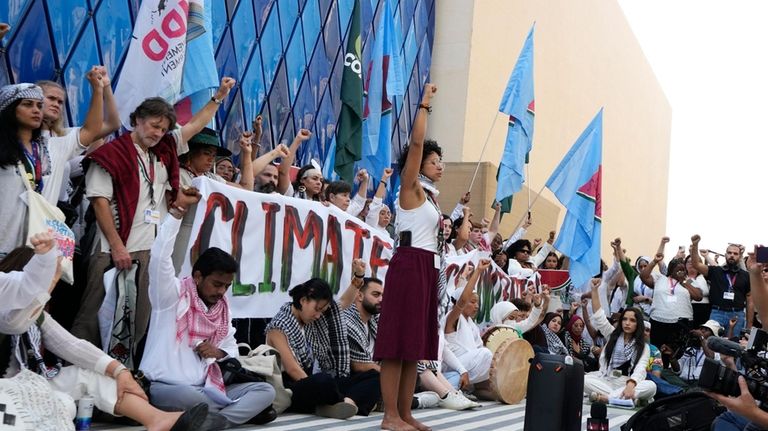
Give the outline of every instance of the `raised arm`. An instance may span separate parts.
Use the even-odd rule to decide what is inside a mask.
[[[701,274],[705,277],[709,276],[708,275],[708,266],[701,261],[699,254],[699,248],[700,236],[697,234],[691,237],[691,262],[694,268]]]
[[[102,75],[103,68],[99,66],[93,66],[91,70],[86,74],[86,78],[91,87],[92,93],[89,108],[84,123],[79,132],[80,144],[85,147],[101,137],[100,133],[102,129],[104,112],[103,111],[104,93]]]
[[[120,117],[113,91],[111,85],[111,80],[106,69],[102,65],[103,71],[102,78],[104,101],[104,106],[105,112],[101,132],[100,130],[99,138],[103,138],[120,129],[121,125]]]
[[[252,121],[253,141],[252,139],[253,150],[251,154],[251,158],[255,161],[258,156],[258,153],[261,146],[261,141],[263,134],[263,119],[261,115],[259,115]],[[257,174],[262,171],[256,171],[254,167],[254,175],[258,175]]]
[[[252,170],[254,177],[260,173],[271,163],[276,159],[281,158],[284,160],[288,157],[289,152],[288,147],[283,144],[279,144],[273,149],[261,156],[252,161]]]
[[[351,199],[346,211],[350,215],[357,217],[364,209],[367,197],[367,191],[369,179],[369,175],[366,169],[359,169],[356,175],[356,179],[359,184],[357,193]]]
[[[499,228],[501,213],[501,204],[498,202],[494,202],[494,214],[488,229],[488,238],[493,239],[498,232]]]
[[[378,185],[375,193],[374,198],[379,198],[377,199],[383,200],[386,194],[387,183],[393,172],[393,169],[389,168],[385,168],[381,175],[381,179]]]
[[[254,179],[255,175],[253,167],[252,155],[253,151],[252,144],[253,132],[246,131],[241,134],[239,142],[241,151],[240,158],[241,177],[239,186],[246,190],[250,191],[254,191]]]
[[[354,259],[351,266],[352,275],[350,284],[338,300],[339,308],[342,310],[347,308],[354,303],[355,297],[364,283],[364,279],[366,272],[366,263],[361,259]]]
[[[300,129],[297,133],[288,149],[288,155],[282,158],[281,162],[278,168],[278,184],[277,189],[280,194],[285,194],[289,188],[291,182],[290,179],[290,170],[295,160],[297,150],[302,143],[310,139],[311,135],[312,135],[310,131],[306,129]]]
[[[755,246],[755,252],[748,253],[747,267],[750,275],[750,296],[752,300],[754,311],[756,311],[761,322],[768,322],[768,286],[762,277],[762,272],[766,265],[757,262],[756,255],[757,246]]]
[[[412,128],[407,158],[401,170],[400,206],[404,209],[408,210],[416,208],[422,204],[426,198],[422,189],[419,185],[419,178],[421,167],[423,152],[423,146],[426,134],[427,124],[427,119],[431,105],[432,99],[438,88],[433,84],[425,84],[424,93]]]
[[[214,96],[181,128],[181,134],[184,142],[188,142],[191,138],[202,130],[213,118],[221,104],[228,95],[230,91],[234,86],[236,82],[233,78],[228,77],[224,77]]]
[[[642,282],[647,286],[654,286],[654,279],[651,274],[653,269],[659,262],[663,261],[664,257],[663,253],[657,253],[652,260],[641,272],[639,276]]]
[[[453,246],[457,251],[464,247],[467,243],[469,239],[470,231],[470,223],[469,219],[471,215],[471,209],[465,206],[463,209],[463,218],[462,223],[456,233],[456,237],[453,242]]]
[[[446,334],[452,333],[456,331],[456,324],[460,315],[461,315],[463,308],[470,302],[478,280],[483,273],[490,267],[491,263],[490,259],[480,259],[475,269],[468,280],[459,298],[449,312],[446,318],[445,329]]]

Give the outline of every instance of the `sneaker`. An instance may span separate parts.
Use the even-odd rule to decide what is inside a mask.
[[[355,405],[343,401],[330,405],[323,405],[316,407],[315,412],[317,416],[339,419],[346,419],[355,415],[358,409]]]
[[[445,398],[440,399],[438,404],[441,408],[445,408],[455,410],[464,410],[469,409],[474,407],[473,402],[464,397],[460,392],[456,391],[452,391],[447,394]]]
[[[426,391],[415,394],[414,397],[418,402],[417,409],[424,409],[437,407],[439,405],[440,399],[439,395],[435,392],[431,391]]]

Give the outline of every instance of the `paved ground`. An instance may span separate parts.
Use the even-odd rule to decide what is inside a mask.
[[[432,426],[435,431],[459,431],[522,430],[524,426],[525,402],[513,406],[489,402],[485,402],[482,407],[474,410],[458,412],[444,409],[415,410],[415,417],[428,425]],[[368,417],[356,416],[352,419],[344,420],[329,419],[308,415],[289,414],[281,415],[276,421],[265,426],[242,426],[236,430],[258,430],[313,431],[317,430],[340,431],[378,431],[382,413],[375,413]],[[608,415],[612,431],[619,431],[619,427],[628,420],[635,411],[615,408],[608,408]],[[141,431],[142,427],[120,427],[100,425],[95,425],[92,429],[102,431]],[[586,428],[586,420],[589,415],[590,407],[587,401],[584,406],[582,429]]]

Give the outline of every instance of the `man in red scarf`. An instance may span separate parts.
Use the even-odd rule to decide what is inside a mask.
[[[271,407],[275,394],[273,387],[264,382],[237,383],[225,385],[219,362],[237,356],[238,352],[231,321],[226,293],[240,265],[231,255],[216,247],[205,250],[193,265],[192,275],[181,279],[176,278],[172,258],[175,239],[187,208],[199,202],[200,196],[196,189],[189,188],[179,192],[173,206],[159,228],[158,236],[152,247],[149,268],[149,297],[152,308],[152,316],[141,367],[151,382],[150,395],[152,404],[164,410],[181,410],[204,401],[209,407],[209,429],[222,429],[246,423],[265,423],[275,418],[276,414]]]
[[[209,123],[235,83],[234,79],[225,77],[212,99],[183,126],[176,128],[176,116],[172,106],[161,98],[150,98],[143,101],[130,116],[132,130],[93,151],[87,158],[88,164],[86,177],[87,195],[91,202],[98,225],[96,248],[90,259],[87,285],[78,314],[72,328],[73,334],[101,347],[102,342],[97,315],[105,296],[103,275],[110,262],[119,270],[130,270],[137,261],[135,305],[127,315],[133,319],[133,330],[123,348],[130,353],[125,355],[110,351],[114,357],[127,357],[126,363],[136,369],[142,353],[136,348],[146,333],[150,314],[150,305],[147,297],[149,252],[157,232],[157,225],[167,212],[168,205],[179,186],[179,170],[178,155],[188,152],[187,141]]]

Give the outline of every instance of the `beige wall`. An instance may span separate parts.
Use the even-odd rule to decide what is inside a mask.
[[[497,120],[483,159],[494,164],[485,169],[484,181],[494,183],[495,168],[502,152],[506,131],[506,119],[497,112],[500,98],[531,24],[535,21],[535,70],[536,116],[534,143],[531,158],[529,186],[537,192],[574,141],[600,108],[604,106],[603,176],[603,254],[607,256],[609,239],[619,235],[623,238],[630,255],[652,253],[665,231],[671,108],[617,2],[613,0],[584,0],[577,2],[565,0],[484,0],[480,1],[442,0],[436,3],[436,32],[431,76],[439,87],[429,132],[445,149],[446,162],[476,162],[493,121]],[[457,187],[467,186],[471,177],[461,170],[446,174]],[[535,207],[534,216],[537,225],[551,217],[551,211],[540,217]],[[550,204],[558,201],[545,189],[542,199]],[[496,184],[485,184],[490,191],[484,198],[487,206]],[[534,226],[534,233],[545,232],[552,226]],[[517,204],[527,200],[527,196],[516,196]],[[473,208],[479,208],[482,202],[473,202]]]

